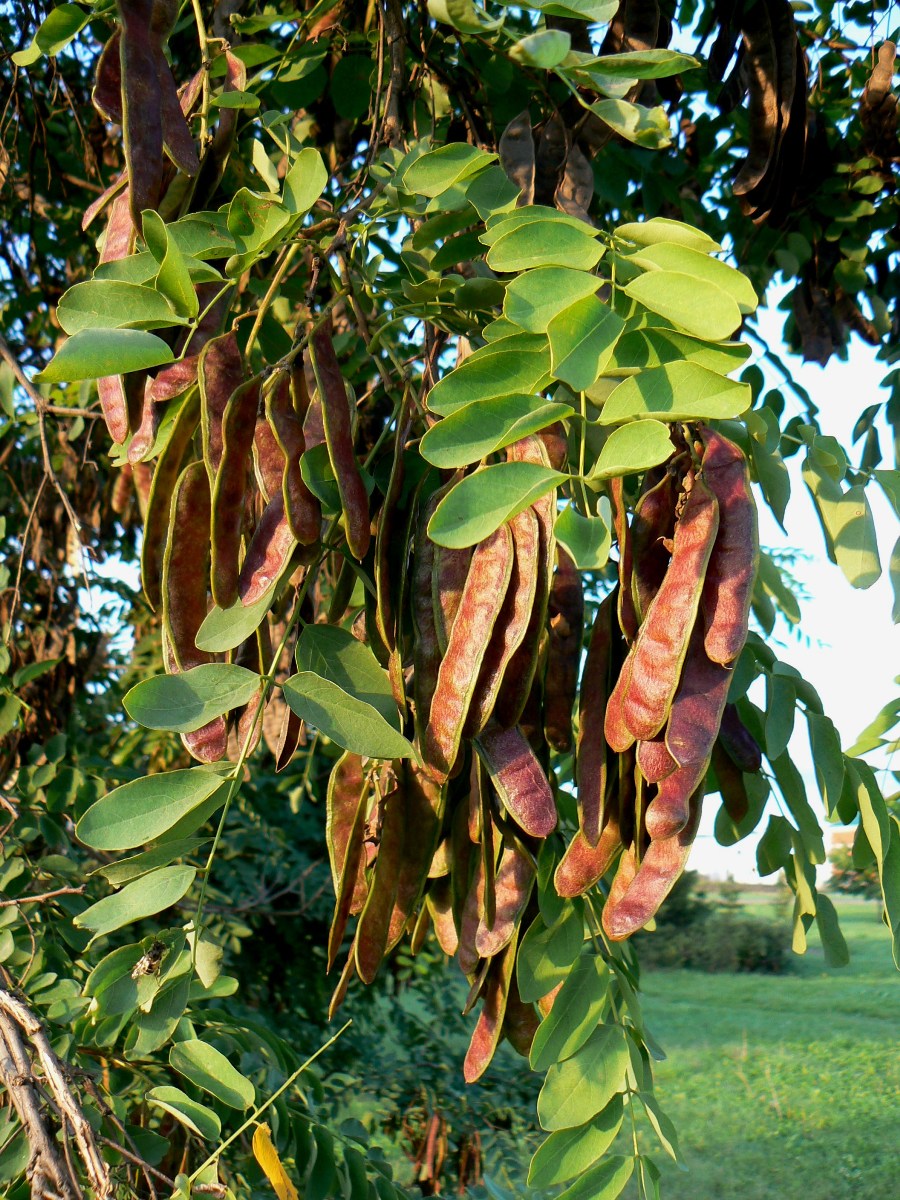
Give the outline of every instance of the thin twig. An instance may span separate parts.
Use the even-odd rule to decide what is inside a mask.
[[[14,899],[0,901],[0,908],[19,906],[24,904],[41,903],[60,895],[77,894],[83,894],[86,884],[75,887],[65,886],[43,894],[25,896]]]

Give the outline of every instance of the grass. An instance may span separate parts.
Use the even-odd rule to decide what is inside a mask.
[[[900,1052],[900,976],[892,964],[889,940],[875,903],[846,899],[836,902],[852,959],[847,969],[828,969],[812,931],[809,949],[790,976],[710,975],[684,971],[647,972],[644,976],[644,1005],[649,1027],[669,1054],[656,1068],[657,1096],[679,1131],[685,1174],[673,1166],[665,1170],[663,1193],[667,1200],[844,1200],[879,1200],[896,1192],[900,1159]],[[757,894],[747,897],[747,907],[763,916],[776,915]]]

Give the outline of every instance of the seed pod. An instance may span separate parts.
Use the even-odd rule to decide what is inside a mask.
[[[265,509],[249,544],[237,581],[237,594],[243,606],[250,606],[260,600],[286,569],[297,544],[284,511],[283,497],[279,495],[275,497]]]
[[[624,698],[630,682],[636,648],[636,642],[630,649],[623,663],[607,704],[604,721],[604,735],[610,748],[618,754],[622,754],[634,744],[635,739],[625,720]]]
[[[477,682],[477,673],[471,669],[471,662],[481,662],[500,612],[512,570],[513,550],[512,538],[508,525],[503,525],[475,548],[460,604],[450,632],[447,650],[439,668],[424,740],[423,759],[436,779],[447,779],[456,760],[464,726]]]
[[[212,656],[196,647],[196,635],[207,613],[208,549],[210,502],[208,480],[202,462],[190,463],[181,473],[173,489],[161,584],[165,657],[168,672],[176,673],[212,661]],[[218,717],[200,729],[183,735],[182,740],[190,752],[201,761],[210,763],[221,759],[227,751],[227,723],[224,717]]]
[[[402,595],[409,541],[398,518],[405,474],[404,454],[412,423],[412,413],[408,406],[404,406],[404,414],[399,420],[395,437],[390,477],[376,528],[376,539],[373,574],[376,592],[376,625],[381,638],[390,655],[394,656],[398,642],[397,630],[399,606],[394,598]],[[395,583],[400,583],[400,587],[395,589]],[[402,678],[402,667],[399,674]]]
[[[128,447],[127,456],[129,463],[133,463],[144,460],[152,449],[165,411],[148,394],[150,380],[146,380],[144,385],[141,418],[140,422],[132,437]]]
[[[450,632],[462,599],[472,559],[472,548],[453,549],[434,545],[434,568],[432,574],[432,599],[435,623],[441,653],[446,655]],[[445,495],[449,488],[441,488],[441,496]]]
[[[354,452],[349,402],[328,327],[324,325],[313,334],[310,342],[311,356],[322,406],[325,439],[331,464],[340,495],[348,548],[355,558],[361,561],[367,553],[371,535],[368,497]]]
[[[590,846],[596,846],[604,821],[604,801],[607,789],[607,761],[608,749],[603,728],[609,693],[613,651],[613,618],[616,602],[615,592],[611,592],[602,602],[596,614],[582,677],[579,702],[579,723],[576,750],[576,775],[580,831]]]
[[[212,560],[211,582],[213,598],[219,607],[228,608],[237,601],[240,569],[240,550],[249,471],[259,398],[259,380],[254,378],[237,387],[227,402],[222,419],[222,453],[214,484],[211,538]]]
[[[491,722],[474,743],[489,773],[503,805],[524,832],[534,837],[542,838],[547,836],[556,828],[557,816],[552,790],[534,752],[517,726],[504,731]]]
[[[624,498],[622,478],[615,478],[610,481],[610,496],[612,504],[614,530],[616,535],[619,556],[618,569],[619,582],[618,595],[618,613],[619,625],[629,645],[635,640],[638,631],[639,619],[635,609],[632,590],[633,568],[632,540]]]
[[[413,658],[414,664],[413,687],[416,739],[419,746],[424,747],[432,697],[436,686],[441,657],[432,597],[432,578],[434,570],[435,545],[428,537],[426,531],[427,523],[437,504],[437,496],[432,496],[424,507],[416,532],[414,542],[411,590],[411,601],[413,625]]]
[[[305,729],[305,723],[286,704],[282,713],[280,729],[276,740],[270,748],[275,759],[275,768],[277,774],[283,771],[289,764],[299,746],[306,744]],[[272,702],[270,698],[269,707],[264,718],[264,722],[268,720]]]
[[[253,458],[256,480],[263,498],[267,504],[276,496],[281,494],[284,468],[284,456],[269,422],[265,416],[257,416],[253,441]]]
[[[521,191],[517,200],[517,206],[533,204],[535,175],[535,149],[530,116],[527,109],[509,122],[501,137],[498,147],[500,164],[510,180]]]
[[[146,209],[157,210],[162,190],[163,154],[163,134],[160,75],[158,67],[158,38],[152,28],[154,0],[117,0],[122,27],[120,46],[122,89],[122,117],[124,148],[129,177],[130,207],[135,227],[140,227],[142,212]]]
[[[641,771],[645,780],[651,784],[658,783],[674,772],[679,764],[673,759],[666,745],[664,733],[660,732],[653,738],[638,743],[636,754],[637,764]]]
[[[282,455],[282,490],[285,512],[294,537],[302,545],[311,545],[319,539],[321,525],[321,512],[319,501],[310,491],[302,477],[300,461],[305,449],[302,423],[293,408],[289,376],[285,374],[268,394],[265,403],[266,417]]]
[[[723,711],[719,734],[719,739],[723,748],[738,768],[745,773],[758,773],[761,767],[762,757],[760,748],[753,736],[743,723],[735,705],[727,702]]]
[[[685,868],[699,824],[702,800],[702,787],[694,795],[691,801],[691,815],[687,826],[673,837],[652,841],[632,879],[621,889],[617,889],[618,873],[603,910],[602,919],[603,927],[610,939],[616,941],[625,939],[642,927],[654,916]],[[621,859],[619,871],[623,872],[623,884],[634,864],[633,858],[626,864],[627,851]]]
[[[376,860],[369,893],[356,930],[355,951],[357,970],[364,983],[372,982],[387,950],[392,915],[396,901],[399,877],[406,850],[405,820],[406,808],[401,788],[397,787],[384,798],[384,811]]]
[[[404,851],[398,874],[396,896],[388,930],[387,950],[392,949],[400,940],[407,922],[419,903],[439,838],[445,800],[445,790],[437,785],[410,761],[404,764],[402,776],[402,794],[405,806],[404,825]]]
[[[737,826],[745,819],[749,811],[749,799],[742,771],[737,767],[719,740],[713,747],[712,761],[723,806],[730,820]]]
[[[517,840],[512,839],[504,848],[497,871],[495,884],[496,906],[494,921],[488,922],[486,913],[481,913],[475,938],[475,947],[481,957],[492,957],[499,953],[510,941],[518,928],[520,920],[531,894],[536,872],[534,859]]]
[[[538,579],[538,566],[540,551],[540,537],[537,519],[532,509],[526,509],[509,522],[514,548],[513,566],[505,599],[479,671],[475,692],[466,723],[465,735],[471,737],[483,730],[492,714],[505,673],[527,633],[533,610]]]
[[[565,469],[568,452],[568,446],[565,427],[560,420],[537,433],[537,437],[543,446],[547,456],[547,463],[554,470],[561,471]]]
[[[199,359],[199,352],[162,367],[153,378],[148,379],[145,394],[149,400],[158,405],[181,394],[196,385]]]
[[[126,462],[123,466],[116,478],[113,488],[110,504],[112,511],[118,515],[124,515],[128,509],[133,487],[133,468],[131,462]]]
[[[457,956],[460,968],[465,975],[471,977],[478,967],[479,955],[476,944],[476,938],[484,906],[485,874],[483,861],[480,856],[476,862],[475,868],[461,913],[459,923],[459,942]]]
[[[492,962],[486,981],[482,1011],[477,1022],[464,1062],[464,1077],[467,1083],[472,1083],[483,1075],[490,1063],[501,1040],[509,993],[515,966],[516,938],[506,948],[500,957]]]
[[[510,982],[506,1011],[502,1029],[502,1036],[506,1037],[510,1044],[517,1053],[526,1058],[529,1056],[534,1038],[540,1021],[533,1004],[526,1004],[521,1000],[514,972]]]
[[[332,970],[344,936],[349,916],[363,909],[367,894],[364,854],[366,823],[371,805],[370,780],[363,770],[361,757],[346,752],[335,764],[330,775],[326,800],[326,835],[335,896],[335,907],[329,934],[327,972]]]
[[[702,610],[706,631],[705,642],[706,652],[713,661],[725,664],[736,660],[746,641],[751,600],[759,561],[759,551],[756,506],[752,495],[746,459],[740,448],[714,430],[704,427],[700,435],[705,447],[701,467],[701,476],[717,499],[720,519],[718,531],[709,564],[702,599]]]
[[[228,400],[244,380],[242,360],[235,336],[230,332],[208,341],[201,352],[198,367],[198,379],[200,391],[200,407],[203,443],[203,455],[210,477],[211,488],[215,486],[215,480],[221,461],[223,449],[222,421]]]
[[[246,755],[252,754],[259,744],[263,731],[263,719],[259,717],[259,710],[263,702],[263,693],[261,687],[239,712],[235,729],[235,758],[243,751],[246,745]],[[235,663],[262,675],[268,669],[272,654],[267,625],[264,621],[259,628],[239,647],[235,655]]]
[[[330,1023],[345,1000],[355,965],[355,939],[351,946],[339,979],[331,998],[328,1011],[328,1020]]]
[[[167,443],[157,461],[148,500],[142,549],[141,566],[142,585],[150,607],[155,610],[161,601],[160,585],[163,552],[166,547],[171,500],[183,459],[196,429],[199,418],[199,398],[196,393],[186,398],[176,418]],[[207,551],[204,549],[202,561],[206,561]],[[207,580],[204,576],[203,583],[205,589]]]
[[[608,869],[616,854],[622,845],[617,816],[611,812],[596,844],[592,846],[581,830],[575,833],[556,869],[554,876],[554,886],[559,897],[570,898],[582,895],[599,881]]]
[[[128,193],[124,192],[114,200],[112,204],[99,260],[100,264],[121,260],[131,253],[134,242],[134,229],[131,218]],[[120,444],[127,440],[130,424],[124,377],[116,375],[97,379],[97,388],[105,423],[113,441]]]
[[[566,550],[561,546],[557,546],[557,570],[553,579],[549,601],[550,635],[544,698],[544,729],[547,740],[556,750],[567,751],[572,745],[572,711],[576,695],[582,645],[584,602],[580,572]]]
[[[645,740],[654,736],[665,723],[678,682],[698,608],[706,569],[718,525],[717,501],[699,476],[694,482],[676,527],[672,560],[659,591],[650,606],[634,646],[634,655],[622,702],[625,725],[636,739]]]
[[[634,603],[639,620],[643,619],[666,574],[671,557],[668,548],[674,535],[676,506],[678,498],[678,482],[674,472],[660,468],[662,475],[658,479],[653,472],[648,472],[645,482],[645,489],[636,506],[631,526],[632,562],[632,587]]]
[[[555,207],[590,224],[589,208],[594,192],[594,178],[593,169],[589,161],[577,145],[572,145],[568,152],[562,177],[556,189],[554,199]]]
[[[438,942],[444,954],[450,957],[456,956],[459,946],[459,940],[453,916],[450,878],[445,876],[430,883],[426,896],[426,902]]]
[[[145,540],[146,538],[146,522],[153,476],[153,470],[149,464],[141,462],[132,465],[132,473],[135,491],[137,497],[140,516],[145,525]]]
[[[542,636],[546,625],[555,548],[554,528],[556,509],[556,492],[553,491],[535,503],[532,508],[538,520],[540,540],[534,603],[530,622],[523,639],[508,665],[494,708],[494,718],[502,728],[511,728],[519,722],[532,690],[540,654]],[[547,466],[549,462],[545,448],[538,437],[530,436],[506,447],[507,461],[522,461]]]
[[[469,811],[469,837],[472,842],[480,845],[484,883],[483,896],[479,918],[487,922],[488,927],[492,927],[496,918],[496,863],[499,833],[495,826],[492,808],[490,786],[484,775],[482,764],[477,754],[471,756]]]

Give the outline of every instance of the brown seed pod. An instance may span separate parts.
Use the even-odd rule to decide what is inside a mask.
[[[512,571],[513,555],[512,537],[508,525],[504,525],[475,547],[458,611],[450,631],[447,649],[440,665],[424,738],[423,759],[434,777],[442,781],[448,777],[456,760],[464,727],[477,682],[477,675],[471,668],[472,661],[481,661],[500,613]]]
[[[400,786],[385,795],[383,802],[383,815],[377,854],[369,892],[357,926],[355,938],[355,955],[358,974],[365,983],[372,983],[387,950],[392,917],[397,897],[398,882],[406,850],[406,836],[405,832],[406,806]]]
[[[222,453],[214,481],[211,538],[212,560],[211,582],[213,598],[219,607],[228,608],[237,601],[240,569],[240,551],[249,473],[259,398],[259,380],[254,378],[238,386],[227,402],[222,419]]]
[[[438,640],[442,654],[446,653],[451,629],[460,605],[468,576],[473,552],[472,548],[452,549],[434,545],[434,568],[432,574],[432,601]],[[440,495],[445,495],[448,488],[443,488]]]
[[[653,738],[638,743],[636,754],[637,764],[647,782],[651,784],[658,783],[676,770],[678,764],[673,758],[666,745],[664,732],[660,732]]]
[[[523,1057],[528,1057],[540,1020],[533,1004],[526,1004],[521,1000],[514,972],[510,982],[506,1011],[502,1029],[502,1036],[506,1037],[515,1051]]]
[[[493,960],[486,979],[482,1011],[477,1022],[464,1063],[464,1077],[467,1083],[472,1083],[482,1076],[488,1067],[501,1040],[508,999],[515,968],[516,938],[514,939],[497,959]]]
[[[607,789],[609,751],[603,729],[613,663],[613,628],[616,598],[612,591],[602,602],[595,618],[580,687],[578,732],[576,748],[576,775],[580,831],[590,846],[596,846],[604,821],[604,801]]]
[[[533,750],[518,727],[505,730],[491,722],[475,741],[476,748],[490,775],[494,786],[505,808],[523,831],[533,837],[542,838],[547,836],[556,828],[557,816],[552,789]]]
[[[411,600],[413,631],[413,660],[414,664],[413,687],[416,739],[421,748],[425,743],[425,732],[428,725],[432,697],[436,686],[441,660],[441,652],[432,597],[432,582],[435,566],[435,546],[426,533],[427,524],[438,503],[438,495],[434,495],[422,506],[414,540],[411,587]]]
[[[758,743],[743,723],[735,705],[727,702],[723,712],[719,733],[719,741],[734,763],[743,773],[757,773],[761,769],[762,755]]]
[[[582,895],[599,881],[608,869],[622,844],[617,812],[611,810],[613,806],[609,804],[606,822],[595,845],[591,844],[580,829],[575,833],[556,869],[554,876],[554,886],[558,895],[567,898]]]
[[[354,452],[349,400],[328,327],[323,325],[312,336],[310,342],[311,359],[317,382],[322,411],[325,439],[331,464],[340,495],[348,547],[355,558],[362,561],[368,549],[371,535],[368,497]]]
[[[527,108],[509,123],[501,136],[498,147],[500,163],[509,178],[520,190],[517,206],[529,205],[533,203],[535,178],[535,146],[530,117]]]
[[[751,601],[759,560],[759,550],[756,506],[752,495],[746,459],[740,448],[714,430],[704,427],[700,434],[704,449],[700,474],[718,501],[719,527],[706,575],[701,604],[706,633],[704,642],[707,654],[713,661],[725,664],[735,661],[746,642]]]
[[[364,772],[361,757],[346,752],[335,764],[330,775],[326,799],[326,836],[335,895],[335,907],[329,934],[327,972],[332,970],[341,946],[349,917],[353,913],[362,911],[368,891],[365,875],[364,845],[367,821],[372,799],[369,776]]]
[[[265,416],[282,456],[282,491],[285,513],[295,540],[302,545],[311,545],[319,539],[321,524],[321,511],[319,501],[310,491],[302,477],[300,461],[306,447],[302,423],[294,410],[291,394],[290,377],[285,373],[268,393],[265,400]]]
[[[455,923],[453,918],[451,884],[449,875],[430,882],[426,895],[426,902],[438,942],[443,952],[450,957],[456,956],[459,946],[459,940]]]
[[[156,609],[161,599],[160,585],[163,553],[167,544],[171,500],[180,471],[182,462],[199,421],[199,398],[196,393],[186,397],[176,418],[168,440],[157,461],[148,498],[141,558],[141,573],[144,592],[151,609]],[[206,562],[208,551],[204,549],[202,562]]]
[[[638,621],[643,620],[666,574],[671,559],[670,548],[674,534],[679,485],[675,472],[661,468],[659,477],[651,471],[647,473],[644,490],[637,503],[631,525],[632,571],[632,595]]]
[[[730,820],[737,826],[745,819],[749,811],[749,799],[742,771],[738,768],[723,747],[721,741],[717,741],[713,748],[712,761],[723,806]]]
[[[549,744],[559,751],[568,750],[572,744],[572,712],[576,696],[581,655],[584,614],[584,599],[580,572],[569,554],[562,546],[557,546],[557,569],[552,582],[549,604],[549,618],[550,630],[548,658],[544,689],[544,732]]]
[[[638,632],[639,620],[634,604],[633,593],[633,558],[632,539],[624,497],[622,478],[615,478],[610,481],[609,489],[613,515],[613,526],[618,546],[618,569],[619,585],[617,593],[617,606],[619,625],[629,645],[634,642]]]
[[[250,541],[237,581],[237,594],[243,606],[249,606],[260,600],[286,569],[297,544],[285,513],[283,497],[278,494],[266,507]]]
[[[134,228],[131,217],[128,192],[124,192],[115,199],[111,206],[104,241],[99,260],[100,264],[121,260],[131,253],[134,243]],[[97,389],[105,423],[113,441],[120,444],[126,440],[130,429],[129,411],[124,378],[119,375],[101,377],[97,382]]]
[[[479,856],[475,863],[475,867],[461,912],[458,926],[459,938],[457,957],[460,968],[467,977],[473,976],[477,969],[480,956],[476,944],[476,938],[484,907],[485,882],[484,860]]]
[[[140,229],[142,212],[147,209],[157,210],[162,193],[163,179],[163,133],[160,73],[158,61],[162,40],[153,28],[154,0],[118,0],[118,9],[122,27],[120,42],[120,61],[122,85],[121,113],[125,156],[128,170],[131,214],[135,227]]]
[[[423,892],[439,838],[446,796],[445,789],[434,783],[411,760],[402,764],[402,794],[405,805],[404,828],[404,852],[398,875],[396,896],[390,920],[387,944],[388,951],[398,943],[409,919],[416,909]]]
[[[481,913],[475,937],[475,948],[481,957],[492,957],[499,953],[510,941],[518,928],[521,917],[530,897],[536,874],[536,868],[533,857],[516,839],[510,839],[504,847],[497,870],[495,884],[496,904],[494,918],[490,923],[485,912]]]
[[[198,367],[198,379],[200,391],[200,409],[203,445],[203,455],[210,477],[210,486],[214,488],[223,450],[222,422],[227,402],[244,380],[242,360],[235,336],[230,332],[207,342],[201,352]]]
[[[645,740],[654,736],[665,724],[678,683],[700,601],[707,566],[718,527],[718,506],[715,496],[698,476],[694,481],[683,510],[677,522],[671,563],[659,591],[651,604],[634,645],[634,655],[622,698],[622,709],[626,726],[636,739]]]

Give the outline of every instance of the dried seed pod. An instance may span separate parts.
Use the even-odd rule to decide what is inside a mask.
[[[541,204],[552,204],[567,157],[569,148],[569,136],[565,124],[560,115],[556,113],[545,122],[537,143],[535,158],[535,184],[534,188],[535,202]]]
[[[471,547],[455,549],[434,545],[434,568],[432,574],[432,601],[439,646],[442,654],[446,653],[449,642],[450,631],[459,609],[469,572],[473,551]],[[449,488],[444,488],[440,490],[442,497]]]
[[[661,477],[657,478],[652,472],[648,472],[643,492],[636,505],[631,527],[632,569],[632,593],[638,621],[643,620],[666,574],[671,558],[669,548],[674,534],[679,485],[674,471],[662,469]]]
[[[548,465],[554,470],[563,471],[567,462],[568,452],[568,445],[565,427],[562,421],[558,421],[538,432],[536,436],[542,445],[546,453]]]
[[[727,702],[723,712],[719,733],[719,741],[734,763],[743,773],[758,773],[761,767],[762,759],[761,750],[755,739],[743,723],[735,705]]]
[[[701,603],[706,632],[704,643],[708,655],[713,661],[725,664],[735,661],[747,639],[750,607],[759,559],[757,517],[745,456],[739,447],[714,430],[704,427],[700,435],[704,445],[701,476],[718,501],[719,526],[709,563]]]
[[[615,478],[610,481],[610,495],[613,513],[613,524],[618,546],[619,561],[618,566],[619,585],[618,592],[618,617],[620,627],[629,645],[635,640],[638,631],[639,621],[635,608],[632,588],[633,566],[632,542],[623,490],[623,479]]]
[[[549,604],[550,637],[544,696],[544,732],[549,744],[559,751],[568,750],[572,744],[572,714],[577,688],[582,646],[584,603],[581,574],[569,554],[562,546],[557,546],[557,569],[552,582]]]
[[[715,497],[699,475],[694,481],[683,510],[677,522],[671,563],[659,591],[651,604],[634,645],[634,654],[622,701],[625,724],[636,739],[645,740],[654,736],[664,726],[677,686],[700,601],[706,570],[718,527],[718,505]]]
[[[453,918],[451,884],[448,876],[430,882],[426,896],[426,902],[438,942],[443,952],[450,957],[456,956],[459,946],[459,940],[455,923]]]
[[[637,763],[646,781],[651,784],[658,783],[674,772],[678,766],[666,746],[664,732],[660,732],[653,738],[641,741],[637,745],[636,757]]]
[[[237,601],[241,540],[249,472],[259,399],[259,379],[253,378],[237,387],[227,402],[222,419],[222,452],[214,483],[211,537],[212,561],[211,581],[213,598],[219,607],[228,608]]]
[[[402,607],[402,600],[398,605],[396,597],[402,598],[409,548],[409,530],[404,530],[399,519],[405,472],[405,449],[412,425],[412,411],[406,406],[404,416],[398,421],[388,486],[377,524],[373,575],[376,592],[376,625],[381,639],[393,660],[397,661],[399,611]],[[391,675],[398,675],[403,703],[397,703],[402,712],[405,708],[405,690],[402,685],[402,667],[398,662]],[[393,586],[399,582],[399,589]]]
[[[141,418],[139,425],[133,434],[128,447],[127,457],[130,464],[144,460],[153,448],[164,411],[152,398],[148,393],[150,381],[146,380],[144,385]]]
[[[259,601],[286,570],[297,544],[284,511],[283,496],[277,495],[265,508],[248,546],[237,581],[237,594],[243,606],[249,606]]]
[[[573,145],[569,150],[562,175],[554,195],[554,202],[557,208],[590,224],[589,210],[594,191],[594,178],[593,169],[589,161],[577,145]]]
[[[480,956],[476,944],[476,938],[484,907],[485,877],[483,860],[480,856],[476,862],[475,867],[461,912],[458,926],[459,934],[459,942],[457,956],[460,968],[467,977],[473,976],[477,969]]]
[[[140,228],[142,212],[147,209],[157,209],[162,192],[163,158],[163,132],[160,75],[158,64],[159,38],[153,29],[154,0],[117,0],[122,29],[120,52],[122,87],[122,120],[124,148],[129,178],[130,208],[135,227]]]
[[[244,380],[242,360],[235,336],[230,332],[208,341],[201,352],[198,367],[198,379],[200,391],[200,406],[203,446],[203,455],[210,477],[211,488],[215,486],[215,479],[221,462],[223,447],[222,421],[227,403],[231,396]]]
[[[477,754],[473,754],[471,760],[469,810],[469,836],[472,841],[480,845],[484,882],[483,897],[479,918],[486,921],[489,927],[493,926],[496,916],[496,879],[497,851],[499,844],[499,832],[495,825],[491,799],[491,788],[485,777],[481,762]]]
[[[492,957],[500,952],[510,941],[518,928],[521,917],[530,897],[536,873],[534,859],[517,840],[513,839],[505,845],[497,870],[495,882],[496,907],[493,921],[487,921],[488,913],[481,912],[475,938],[475,948],[481,957]]]
[[[635,865],[633,855],[626,863],[629,853],[623,854],[619,869],[624,886],[617,889],[618,873],[603,910],[602,919],[603,927],[610,939],[616,941],[625,939],[641,928],[654,916],[685,868],[699,824],[702,800],[702,788],[692,796],[690,818],[686,827],[673,837],[652,841],[630,881],[627,877]]]
[[[405,826],[406,806],[401,788],[397,787],[385,796],[383,802],[383,816],[376,860],[368,895],[357,926],[355,941],[355,955],[358,974],[365,983],[372,983],[386,952],[391,922],[397,895],[398,883],[406,848]]]
[[[372,799],[369,776],[364,772],[360,756],[346,752],[335,764],[330,775],[326,798],[326,834],[335,898],[335,907],[329,934],[327,972],[332,970],[344,936],[349,916],[362,910],[367,896],[364,850],[366,826]]]
[[[607,871],[622,844],[618,821],[615,813],[611,812],[596,844],[592,846],[581,830],[575,833],[556,869],[554,876],[554,886],[559,897],[570,898],[582,895],[596,884]]]
[[[411,600],[413,631],[413,660],[414,664],[413,687],[415,726],[417,743],[422,748],[428,723],[432,696],[436,687],[441,658],[441,652],[432,597],[432,581],[434,572],[435,546],[427,535],[427,524],[437,505],[437,494],[431,496],[420,512],[414,540],[411,588]]]
[[[131,253],[134,242],[134,229],[131,218],[128,192],[116,197],[111,206],[103,246],[99,259],[100,264],[121,260]],[[105,423],[113,441],[120,444],[126,440],[130,427],[129,411],[124,378],[119,375],[101,377],[97,381],[97,388]]]
[[[404,827],[404,851],[398,874],[396,896],[390,920],[386,950],[392,949],[401,938],[407,922],[419,903],[439,839],[445,801],[445,790],[433,782],[412,762],[408,761],[403,765],[402,782],[402,794],[405,806]]]
[[[265,404],[266,417],[282,455],[282,490],[285,512],[292,532],[299,545],[314,544],[319,538],[321,526],[321,511],[319,501],[310,491],[302,477],[300,461],[306,449],[302,423],[294,410],[291,394],[290,378],[287,374],[281,376],[277,385],[267,393]]]
[[[126,462],[116,477],[110,502],[111,510],[118,515],[124,515],[128,509],[133,487],[133,468],[131,462]]]
[[[500,612],[512,570],[513,554],[512,537],[508,525],[504,525],[475,547],[459,608],[450,631],[447,649],[439,668],[423,744],[423,758],[430,771],[440,780],[447,779],[456,760],[465,722],[477,683],[477,674],[471,668],[472,661],[481,662]]]
[[[495,627],[480,667],[477,683],[465,728],[466,736],[473,737],[484,728],[492,715],[504,676],[516,652],[527,634],[534,606],[539,573],[540,535],[537,519],[532,509],[526,509],[509,522],[514,548],[513,564],[508,589]]]
[[[506,1037],[515,1051],[523,1057],[528,1057],[540,1020],[533,1004],[526,1004],[521,1000],[514,972],[510,982],[506,1011],[502,1029],[502,1036]]]
[[[576,752],[576,775],[580,832],[590,846],[596,846],[604,821],[604,801],[606,796],[608,772],[607,768],[608,748],[603,728],[610,689],[610,679],[613,661],[613,629],[616,600],[615,593],[611,592],[600,605],[594,623],[582,677],[579,702],[579,719]]]
[[[233,731],[235,738],[235,757],[243,751],[246,745],[246,754],[252,754],[258,745],[263,734],[263,721],[258,714],[263,701],[263,694],[261,688],[239,712],[236,726]],[[267,625],[265,621],[238,649],[235,655],[235,663],[262,675],[268,669],[272,654]]]
[[[157,461],[148,499],[141,559],[141,573],[144,592],[151,609],[156,609],[161,600],[160,585],[162,569],[162,556],[166,545],[171,500],[181,468],[181,464],[198,424],[199,418],[199,397],[195,393],[185,398],[175,421],[168,440]]]
[[[529,112],[527,108],[509,123],[501,136],[498,147],[500,163],[510,180],[521,191],[517,200],[517,207],[533,204],[535,180],[535,153],[534,140]]]
[[[331,464],[340,495],[348,548],[355,558],[361,561],[367,553],[371,535],[368,497],[354,452],[349,402],[344,382],[327,326],[322,326],[313,334],[310,342],[311,358],[321,400],[325,438]]]
[[[492,964],[486,979],[483,1006],[469,1045],[464,1064],[464,1077],[467,1083],[472,1083],[482,1076],[489,1065],[501,1040],[509,993],[514,973],[516,946],[514,939]]]
[[[476,748],[490,775],[495,788],[505,808],[523,831],[531,836],[541,838],[548,836],[556,828],[557,816],[552,789],[533,750],[517,726],[504,731],[492,721],[476,740]]]

